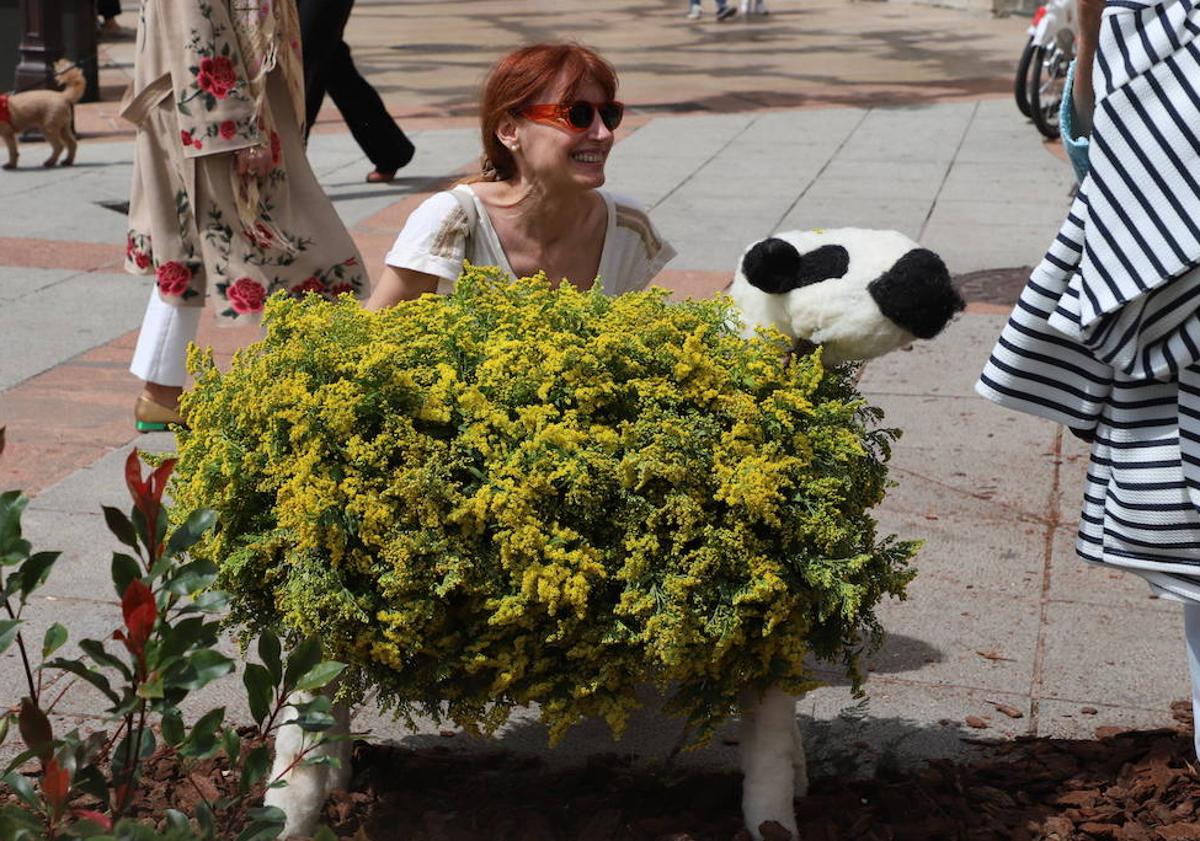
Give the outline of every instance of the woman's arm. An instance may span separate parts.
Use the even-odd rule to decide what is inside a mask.
[[[386,265],[383,275],[374,288],[370,297],[364,305],[366,310],[380,310],[391,306],[402,300],[413,300],[424,294],[436,292],[439,279],[436,275]]]
[[[1094,108],[1093,75],[1092,71],[1098,44],[1103,11],[1105,6],[1105,0],[1079,0],[1079,32],[1075,65],[1074,85],[1071,92],[1074,104],[1074,126],[1078,136],[1090,135],[1092,115]]]

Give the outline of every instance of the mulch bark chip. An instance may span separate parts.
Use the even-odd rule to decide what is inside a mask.
[[[1172,705],[1179,726],[1172,730],[1134,731],[1097,727],[1107,735],[1091,740],[1024,738],[981,746],[972,762],[937,760],[906,772],[885,772],[873,779],[817,777],[807,797],[795,801],[801,841],[930,841],[935,838],[968,841],[1081,841],[1086,838],[1124,841],[1200,841],[1200,783],[1194,753],[1190,701]],[[466,753],[441,746],[416,749],[359,742],[355,746],[352,790],[335,792],[326,804],[323,820],[340,838],[367,841],[749,841],[740,821],[740,778],[737,774],[646,768],[619,756],[595,756],[575,768],[551,769],[530,756],[507,753]],[[160,750],[147,762],[134,814],[158,823],[167,807],[189,811],[202,795],[209,799],[233,793],[237,778],[221,761],[207,761],[182,769],[171,752]],[[765,824],[760,830],[768,841],[788,841],[790,836],[781,826]],[[243,815],[218,815],[234,838]],[[100,805],[79,801],[83,809]]]

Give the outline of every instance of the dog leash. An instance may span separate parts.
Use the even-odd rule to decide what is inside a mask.
[[[98,57],[90,57],[82,61],[77,61],[64,68],[53,73],[52,78],[56,80],[72,70],[77,69],[83,69],[85,64],[96,61]],[[21,93],[31,90],[42,90],[47,89],[33,85],[9,91],[9,95]]]

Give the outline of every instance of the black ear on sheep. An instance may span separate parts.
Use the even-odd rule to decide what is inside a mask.
[[[949,322],[955,313],[965,309],[965,301],[951,283],[949,273],[940,256],[926,249],[913,249],[906,253],[886,272],[868,285],[868,290],[883,315],[918,338],[930,339],[936,336]]]
[[[753,286],[768,294],[780,294],[827,279],[843,277],[847,272],[849,267],[849,254],[844,247],[837,245],[826,245],[801,255],[796,248],[784,240],[772,237],[758,243],[749,250],[743,259],[742,272]]]

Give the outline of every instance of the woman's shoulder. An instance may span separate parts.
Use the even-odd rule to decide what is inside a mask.
[[[601,190],[600,192],[613,209],[613,225],[617,235],[636,243],[640,243],[647,255],[654,256],[664,249],[665,242],[651,220],[643,205],[634,198],[617,193]]]
[[[419,213],[426,216],[444,217],[457,209],[461,210],[461,204],[452,190],[444,190],[432,194],[427,198],[413,211],[414,215]]]

